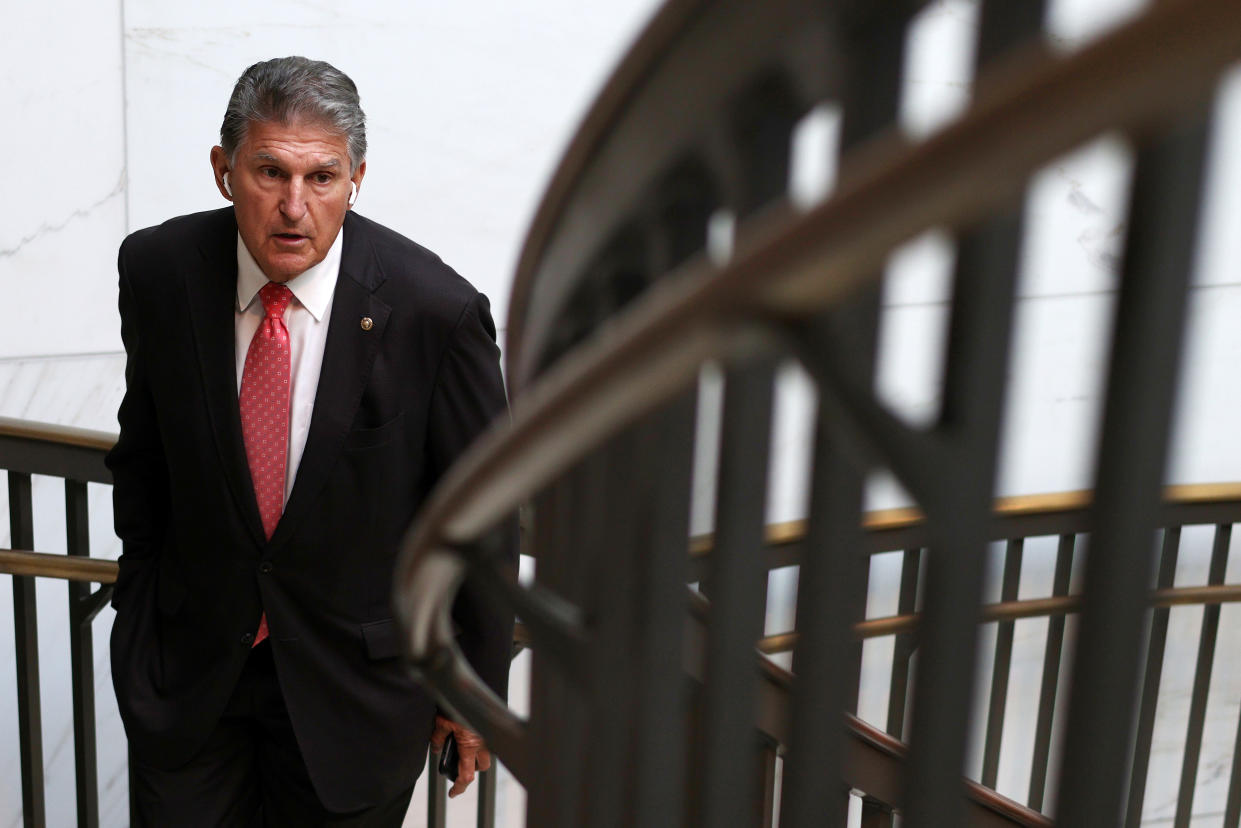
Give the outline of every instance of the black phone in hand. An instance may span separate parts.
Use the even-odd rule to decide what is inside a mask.
[[[454,733],[449,732],[441,749],[438,767],[439,774],[453,782],[457,780],[459,769],[459,753]]]

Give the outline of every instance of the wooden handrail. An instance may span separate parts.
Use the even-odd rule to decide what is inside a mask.
[[[900,803],[902,792],[890,783],[902,779],[909,749],[907,745],[875,727],[854,716],[846,714],[845,718],[850,737],[847,752],[846,766],[854,777],[850,781],[865,793],[874,795],[880,800],[892,805]],[[970,809],[970,825],[974,828],[1009,828],[1014,825],[1026,828],[1048,828],[1054,824],[1050,818],[967,778],[964,782]]]
[[[115,583],[118,571],[118,564],[112,560],[44,553],[21,550],[0,549],[0,573],[21,576],[48,577],[66,580],[107,584]]]
[[[0,417],[0,437],[8,437],[70,447],[92,449],[107,452],[115,444],[117,436],[113,433],[5,417]]]
[[[112,483],[111,473],[105,466],[105,455],[115,443],[116,435],[106,432],[0,417],[0,468],[13,473],[32,475],[44,475],[82,482]]]
[[[846,783],[892,806],[900,807],[904,799],[905,764],[908,751],[907,744],[847,713],[842,718],[847,731],[846,757],[843,765]],[[1049,818],[971,780],[963,779],[969,810],[969,824],[975,828],[1010,828],[1014,825],[1030,828],[1046,828],[1054,823]],[[766,659],[759,659],[757,664],[760,680],[758,727],[781,744],[788,744],[790,694],[794,679],[793,673]],[[702,681],[704,665],[702,618],[691,618],[687,639],[686,665],[690,675]]]
[[[1093,495],[1089,489],[1063,492],[1013,496],[996,499],[994,507],[994,517],[989,537],[994,540],[1022,537],[1068,534],[1089,531],[1088,518]],[[1241,521],[1241,481],[1168,486],[1164,490],[1159,526]],[[923,529],[926,523],[924,514],[916,506],[872,511],[862,514],[862,525],[871,543],[870,552],[896,551],[926,544]],[[765,542],[769,549],[792,547],[801,543],[806,534],[806,520],[771,523],[766,527]],[[708,556],[715,540],[710,533],[691,538],[690,555],[696,558]]]
[[[1092,492],[1088,490],[1002,497],[995,502],[995,538],[1020,537],[1012,531],[1020,521],[1058,519],[1070,522],[1084,518],[1092,502]],[[113,561],[27,551],[0,549],[0,573],[109,584],[116,581],[118,565]],[[1164,525],[1180,525],[1185,511],[1206,507],[1233,508],[1241,520],[1241,482],[1168,486],[1164,491]],[[117,436],[106,432],[0,417],[0,436],[105,451],[113,445]],[[1080,596],[1072,595],[987,604],[980,610],[980,622],[988,622],[1074,613],[1080,609]],[[1154,607],[1241,602],[1241,584],[1209,587],[1184,587],[1152,591],[1150,602]],[[870,536],[891,535],[924,527],[926,518],[916,506],[865,512],[861,523]],[[856,638],[863,639],[916,631],[918,613],[868,619],[853,625]],[[765,542],[770,549],[800,544],[806,534],[805,520],[768,524]],[[766,636],[758,642],[758,651],[769,654],[790,651],[796,643],[796,631]],[[710,554],[714,536],[707,534],[692,537],[689,547],[690,556],[701,558]],[[520,623],[515,634],[515,645],[524,646],[530,642]],[[1067,525],[1062,531],[1076,531]]]
[[[1036,522],[1044,531],[1048,522],[1063,521],[1062,528],[1043,534],[1060,534],[1082,531],[1094,494],[1089,490],[1072,490],[1063,492],[1020,495],[998,498],[995,502],[992,538],[1029,537],[1030,533],[1021,533],[1023,523]],[[1235,510],[1237,520],[1241,520],[1241,481],[1167,486],[1164,490],[1161,526],[1205,522],[1195,511],[1212,510]],[[61,446],[107,451],[115,444],[117,434],[0,416],[0,436]],[[915,506],[868,511],[862,515],[863,530],[876,542],[871,551],[894,551],[914,545],[906,542],[911,534],[917,534],[926,524],[925,515]],[[804,539],[806,528],[804,519],[767,524],[764,541],[770,550],[794,546]],[[689,553],[694,559],[709,555],[715,537],[707,533],[690,538]]]
[[[1071,614],[1081,610],[1081,595],[1070,595],[994,603],[983,606],[980,611],[979,623]],[[1148,604],[1153,607],[1223,604],[1241,602],[1241,584],[1231,585],[1184,587],[1152,590]],[[856,638],[865,639],[916,631],[920,620],[919,614],[912,613],[868,619],[854,624],[853,631]],[[796,643],[797,635],[795,631],[766,636],[758,642],[759,651],[769,654],[791,651]]]

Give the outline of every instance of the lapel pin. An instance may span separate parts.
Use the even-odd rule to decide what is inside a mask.
[[[362,331],[370,331],[373,327],[373,320],[369,317],[365,316],[361,318],[360,324]]]

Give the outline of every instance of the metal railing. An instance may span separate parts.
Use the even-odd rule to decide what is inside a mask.
[[[1070,595],[1067,587],[1073,547],[1090,522],[1089,491],[997,500],[987,539],[1008,542],[1007,560],[1019,557],[1022,541],[1043,535],[1061,538],[1053,596],[983,606],[983,621],[1011,625],[1017,619],[1050,616],[1061,620],[1048,627],[1030,793],[1025,807],[995,793],[994,758],[985,762],[984,778],[967,786],[971,825],[1046,825],[1041,814],[1064,636],[1063,616],[1080,609],[1081,595]],[[1131,791],[1143,791],[1162,662],[1169,606],[1241,601],[1241,585],[1222,584],[1230,526],[1241,519],[1241,485],[1176,486],[1165,491],[1157,522],[1167,533],[1160,585],[1149,594],[1155,611],[1147,665],[1148,685],[1143,694],[1143,726],[1137,744]],[[919,616],[911,610],[918,587],[918,559],[929,539],[926,518],[915,508],[868,513],[863,520],[866,554],[904,553],[901,614],[867,619],[853,625],[857,639],[895,636],[900,656],[893,658],[887,731],[850,717],[845,782],[865,794],[864,811],[877,818],[902,803],[901,780],[908,750],[901,741],[909,663],[914,652]],[[98,825],[96,781],[93,680],[89,625],[108,597],[118,569],[115,562],[87,557],[84,480],[69,478],[66,483],[71,554],[67,556],[0,549],[0,571],[13,576],[15,588],[37,577],[68,580],[74,600],[72,670],[79,826]],[[11,514],[27,515],[13,524],[17,538],[31,525],[30,473],[57,477],[70,472],[107,484],[102,458],[114,436],[0,419],[0,466],[9,469]],[[23,739],[24,809],[27,825],[44,825],[40,719],[25,712],[39,707],[37,649],[18,655],[18,665],[31,665],[18,681]],[[773,663],[759,665],[763,683],[757,726],[772,742],[762,772],[765,788],[775,790],[775,758],[788,746],[789,696],[795,676]],[[1180,529],[1195,525],[1219,526],[1210,585],[1172,588]],[[1194,683],[1196,699],[1184,748],[1182,788],[1193,791],[1214,643],[1210,628],[1219,622],[1207,616],[1203,622],[1202,653]],[[767,526],[761,562],[765,571],[781,568],[803,558],[807,525],[803,521]],[[986,739],[988,757],[998,756],[1004,719],[1002,701],[1007,691],[1004,649],[1011,653],[1011,636],[997,639]],[[708,572],[715,538],[701,535],[689,541],[686,577],[697,582]],[[442,828],[446,820],[446,784],[430,762],[427,825]],[[496,778],[494,770],[479,777],[478,825],[495,826]],[[757,651],[771,655],[796,649],[797,631],[760,638]],[[15,616],[16,640],[34,642],[35,606],[25,601]],[[699,626],[709,614],[709,601],[691,592],[690,616]],[[698,648],[686,655],[689,674],[702,676],[702,651]],[[516,644],[527,645],[530,636],[523,625]],[[1241,798],[1237,781],[1229,801]],[[689,638],[701,641],[701,625]],[[1141,813],[1140,792],[1132,809]],[[89,583],[103,585],[91,593]]]
[[[67,580],[70,598],[70,680],[72,685],[77,823],[81,828],[96,828],[100,824],[98,790],[92,622],[109,601],[119,565],[114,561],[90,558],[87,483],[111,484],[111,477],[102,460],[117,438],[114,434],[0,417],[0,469],[7,470],[10,523],[13,549],[0,549],[0,572],[12,576],[14,595],[14,624],[22,784],[22,816],[26,828],[46,826],[46,809],[35,578]],[[35,552],[31,475],[64,479],[68,556]],[[428,760],[427,826],[441,828],[446,824],[447,782],[439,773],[436,761]],[[496,770],[477,774],[478,828],[494,828],[496,812]]]
[[[1059,156],[1104,134],[1123,136],[1136,154],[1092,497],[1077,529],[1053,529],[1070,561],[1072,533],[1090,532],[1076,651],[1058,789],[1057,822],[1092,827],[1141,816],[1124,794],[1137,771],[1128,754],[1132,724],[1148,721],[1137,701],[1159,500],[1198,218],[1210,102],[1219,76],[1241,56],[1241,7],[1229,0],[1169,0],[1070,54],[1055,54],[1042,40],[1043,3],[981,0],[973,102],[958,118],[918,143],[895,129],[906,29],[922,3],[673,0],[662,8],[598,98],[547,190],[519,263],[507,329],[513,425],[496,427],[450,470],[406,539],[396,594],[413,658],[444,701],[480,729],[530,791],[528,819],[536,825],[730,826],[779,811],[783,827],[842,824],[850,755],[840,717],[855,704],[859,648],[852,638],[864,595],[862,485],[871,468],[891,470],[926,514],[922,552],[907,556],[909,573],[925,568],[916,689],[895,675],[893,692],[913,705],[899,791],[886,794],[909,824],[956,826],[977,818],[962,783],[982,592],[1026,188],[1032,176]],[[763,527],[775,366],[786,358],[798,361],[815,382],[819,403],[798,593],[793,669],[784,678],[787,745],[778,807],[768,776],[755,774],[756,709],[768,688],[753,663],[762,635]],[[896,246],[934,227],[952,232],[957,246],[940,415],[929,428],[904,424],[874,393],[875,336],[884,263]],[[523,618],[534,650],[531,715],[522,720],[480,684],[454,647],[447,613],[467,569]],[[683,591],[699,372],[710,362],[725,368],[713,552],[705,566],[706,624],[687,621]],[[832,196],[802,213],[786,198],[793,131],[804,114],[827,103],[842,112],[840,174]],[[503,581],[483,544],[489,527],[527,498],[533,500],[536,581],[528,588]],[[1002,593],[1011,604],[1022,546],[1011,543]],[[540,757],[586,753],[592,766],[549,769]],[[1002,722],[1004,679],[995,678],[988,715]],[[1007,659],[1012,622],[1004,618],[997,636],[998,664]],[[680,676],[698,652],[701,682],[687,691]],[[731,221],[732,254],[707,240]],[[989,732],[983,778],[995,775],[996,738]],[[1033,779],[1031,800],[1040,802],[1049,780]],[[912,611],[913,588],[902,594],[903,614]]]
[[[997,500],[987,534],[988,541],[1004,543],[1002,601],[980,607],[981,622],[998,625],[985,708],[986,726],[979,786],[968,789],[971,802],[1010,805],[1012,801],[988,799],[996,786],[1012,660],[1014,623],[1020,619],[1049,618],[1044,644],[1030,775],[1024,805],[1035,812],[1044,810],[1058,689],[1064,672],[1065,616],[1080,611],[1083,597],[1068,590],[1075,550],[1086,545],[1091,502],[1089,491]],[[1174,486],[1166,489],[1155,524],[1163,530],[1158,578],[1147,596],[1153,610],[1146,642],[1146,662],[1130,778],[1126,825],[1136,828],[1141,819],[1162,671],[1166,656],[1170,607],[1204,605],[1192,701],[1182,753],[1181,772],[1174,825],[1188,825],[1199,765],[1221,604],[1241,602],[1241,584],[1224,584],[1232,526],[1241,520],[1241,484]],[[852,626],[858,640],[892,636],[895,644],[889,681],[886,735],[895,740],[901,738],[907,713],[907,691],[920,618],[913,608],[921,583],[919,562],[928,541],[926,520],[916,509],[870,512],[864,521],[867,554],[899,553],[902,557],[899,614],[865,619]],[[1016,599],[1024,545],[1037,538],[1055,539],[1057,548],[1051,596]],[[1197,526],[1214,529],[1208,583],[1189,586],[1172,586],[1184,528]],[[805,522],[768,526],[763,565],[775,570],[802,556],[806,533]],[[760,721],[780,723],[767,734],[787,745],[788,695],[794,676],[779,668],[767,668],[772,686],[762,697],[772,708],[760,713]],[[1241,731],[1227,775],[1230,781],[1225,825],[1232,825],[1241,812]],[[761,637],[757,650],[768,655],[793,651],[797,644],[797,631]],[[846,780],[857,790],[890,792],[888,783],[855,775],[860,764],[846,761]],[[877,812],[888,811],[900,801],[871,796],[864,807]],[[710,556],[711,538],[698,538],[691,553],[699,560]],[[709,602],[698,598],[692,607],[696,619],[707,615]],[[1019,823],[1030,815],[1017,811],[1009,813]]]
[[[16,550],[4,550],[0,570],[12,574],[18,710],[24,824],[29,828],[40,828],[46,823],[37,611],[35,577],[57,577],[68,581],[70,626],[70,671],[72,687],[77,814],[79,826],[97,826],[99,821],[95,714],[92,621],[110,598],[116,564],[90,559],[87,484],[112,482],[102,458],[115,438],[103,433],[0,418],[0,468],[7,470],[10,544]],[[68,557],[30,553],[35,548],[32,488],[32,474],[64,479],[67,549]],[[92,592],[91,582],[103,584]]]

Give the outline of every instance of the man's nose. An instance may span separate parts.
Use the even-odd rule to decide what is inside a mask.
[[[306,190],[304,182],[299,177],[291,177],[286,187],[280,203],[280,212],[289,220],[295,222],[301,220],[307,213]]]

